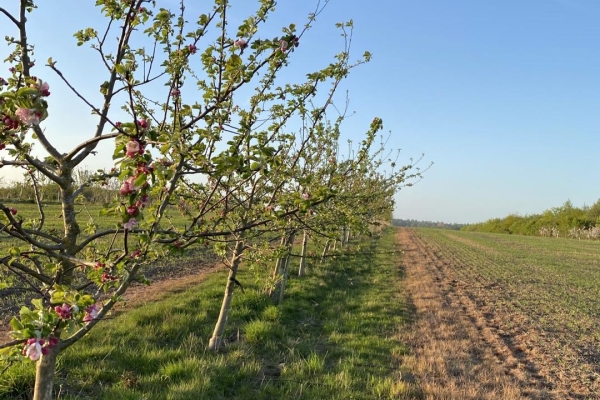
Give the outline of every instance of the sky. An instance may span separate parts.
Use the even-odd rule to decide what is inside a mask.
[[[353,70],[340,89],[349,94],[351,115],[343,125],[344,138],[359,141],[374,116],[382,117],[390,149],[401,149],[401,165],[424,156],[420,166],[425,168],[434,163],[416,185],[398,191],[394,218],[464,223],[479,222],[515,213],[523,215],[538,213],[571,200],[575,206],[590,205],[600,199],[600,131],[600,2],[593,0],[382,0],[368,2],[355,0],[330,0],[312,28],[302,39],[293,63],[284,76],[292,80],[329,63],[344,44],[334,24],[352,19],[354,27],[351,53],[356,60],[365,50],[373,53],[372,61]],[[43,123],[47,133],[64,151],[91,136],[96,122],[87,109],[43,63],[51,56],[68,79],[85,95],[98,102],[98,89],[106,74],[99,65],[96,54],[86,46],[77,47],[72,33],[88,26],[100,28],[105,25],[93,1],[52,0],[39,2],[39,9],[29,16],[29,40],[36,45],[37,66],[34,73],[51,84],[50,117]],[[280,0],[266,31],[276,36],[279,27],[294,22],[301,25],[317,1]],[[255,0],[232,1],[231,23],[239,23],[256,4]],[[105,166],[112,152],[108,143],[88,166],[93,169]],[[17,35],[14,26],[0,14],[0,36]],[[199,13],[207,2],[187,1],[189,16]],[[161,7],[177,9],[177,0],[157,0]],[[14,10],[19,0],[0,0],[0,6]],[[0,175],[13,180],[15,173],[3,168]],[[6,58],[6,46],[0,45],[0,59]],[[0,67],[0,76],[7,75],[8,63]]]

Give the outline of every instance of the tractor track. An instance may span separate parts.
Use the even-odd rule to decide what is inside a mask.
[[[452,254],[445,254],[438,248],[428,245],[413,229],[398,229],[397,240],[404,252],[403,265],[406,275],[408,293],[415,306],[416,312],[414,324],[406,329],[415,331],[400,335],[414,350],[414,358],[408,365],[413,368],[427,398],[486,399],[599,399],[597,395],[558,368],[552,368],[554,362],[543,349],[536,348],[535,343],[530,337],[536,334],[523,314],[504,314],[500,308],[496,309],[490,294],[502,295],[502,288],[494,283],[481,284],[460,280],[454,272],[461,266],[459,257]],[[438,350],[429,355],[431,347]],[[432,357],[429,362],[422,357]]]

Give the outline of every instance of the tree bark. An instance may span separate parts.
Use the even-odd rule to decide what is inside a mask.
[[[285,284],[287,280],[291,247],[292,247],[294,238],[294,233],[282,236],[281,245],[286,247],[284,256],[278,258],[275,268],[273,278],[275,281],[275,286],[270,293],[270,297],[275,304],[280,303],[283,298],[282,292],[285,290]]]
[[[36,366],[36,375],[33,400],[53,400],[53,395],[54,378],[56,366],[56,359],[60,349],[59,345],[49,349],[48,353],[39,359]]]
[[[214,351],[218,351],[222,343],[223,334],[225,329],[229,311],[231,307],[231,302],[233,297],[233,293],[236,283],[236,277],[241,260],[241,255],[245,246],[242,241],[237,241],[233,253],[231,261],[231,267],[229,273],[221,308],[218,320],[215,326],[213,334],[209,341],[208,349]]]
[[[285,259],[284,264],[283,276],[279,290],[279,294],[277,304],[281,304],[282,303],[284,299],[285,289],[286,287],[289,274],[289,270],[290,260],[291,258],[289,252]]]
[[[284,259],[283,257],[278,257],[273,270],[272,279],[274,283],[274,286],[269,288],[268,294],[274,302],[277,297],[276,293],[280,284],[277,277],[281,274],[282,266]],[[286,243],[287,237],[284,233],[280,241],[280,246],[284,246]]]
[[[324,247],[320,261],[320,263],[323,263],[326,256],[329,250],[330,246],[330,239],[327,239]]]
[[[301,277],[305,275],[306,271],[306,258],[308,239],[308,232],[305,230],[303,234],[302,250],[299,268],[298,275],[299,276]]]

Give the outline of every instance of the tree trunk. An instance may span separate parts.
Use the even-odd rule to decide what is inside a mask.
[[[303,234],[302,250],[299,268],[298,275],[299,276],[301,277],[305,275],[306,271],[306,258],[308,239],[308,232],[305,230]]]
[[[281,304],[283,302],[284,298],[285,289],[286,287],[289,274],[289,270],[290,260],[291,258],[289,252],[285,259],[284,266],[282,281],[280,287],[278,299],[277,304]]]
[[[282,257],[278,257],[276,261],[273,272],[272,277],[273,281],[276,281],[277,278],[280,274],[281,269]],[[287,238],[286,235],[283,235],[280,241],[280,246],[283,247],[286,243]],[[270,297],[273,293],[274,291],[272,288],[269,293]]]
[[[222,337],[225,329],[229,311],[230,310],[233,293],[236,283],[236,277],[244,247],[243,242],[237,240],[233,253],[231,261],[231,268],[229,273],[221,308],[218,320],[215,326],[213,334],[209,341],[208,349],[214,351],[218,351],[222,342]]]
[[[286,255],[278,259],[276,265],[274,277],[276,280],[276,285],[274,289],[270,294],[272,299],[274,303],[279,304],[283,299],[283,294],[287,280],[288,275],[290,254],[291,248],[293,244],[294,237],[294,233],[290,233],[292,234],[286,235],[282,239],[282,245],[286,246]]]
[[[326,256],[329,250],[330,246],[330,239],[327,239],[324,247],[320,261],[320,263],[323,263]]]
[[[56,360],[57,356],[60,350],[60,346],[56,346],[53,348],[49,349],[48,353],[40,358],[37,363],[36,368],[36,375],[33,400],[52,400],[53,398],[54,374],[55,376]]]
[[[346,244],[346,235],[347,229],[344,225],[344,227],[342,227],[342,231],[340,239],[341,244],[341,248],[344,248]]]

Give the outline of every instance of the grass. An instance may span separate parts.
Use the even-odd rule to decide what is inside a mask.
[[[60,356],[56,383],[61,399],[370,399],[415,398],[414,389],[400,380],[397,361],[407,350],[397,339],[397,327],[407,322],[409,308],[400,293],[399,256],[389,254],[395,249],[393,230],[379,240],[363,244],[362,254],[341,256],[319,265],[312,265],[306,278],[290,278],[285,301],[277,308],[259,288],[250,272],[243,272],[239,278],[244,285],[246,293],[236,290],[225,336],[227,340],[223,350],[218,355],[205,350],[217,317],[225,281],[224,273],[213,273],[199,286],[179,294],[170,296],[104,322],[88,336]],[[0,399],[26,398],[32,382],[32,364],[11,366],[0,378]]]
[[[33,293],[22,289],[29,287],[24,281],[8,270],[4,265],[0,265],[0,283],[8,283],[11,287],[4,289],[0,289],[0,323],[7,320],[6,316],[17,314],[21,304],[28,303]],[[182,270],[190,263],[192,258],[201,258],[206,261],[213,261],[216,257],[211,247],[197,245],[181,255],[169,254],[167,258],[160,258],[150,265],[143,266],[143,275],[149,279],[153,279],[166,272],[170,273],[175,270]],[[76,205],[80,227],[84,232],[88,220],[92,219],[98,231],[118,227],[117,216],[100,216],[103,206],[96,204]],[[45,219],[44,230],[60,238],[63,227],[61,204],[51,203],[44,206]],[[18,210],[17,218],[22,218],[25,225],[31,224],[39,218],[39,211],[34,203],[24,203],[6,202],[5,205],[14,207]],[[114,239],[116,243],[123,243],[122,234],[115,236],[111,235],[103,237],[88,247],[88,251],[79,254],[82,259],[93,257],[94,250],[101,254],[108,248],[108,244]],[[30,246],[24,242],[16,239],[4,232],[0,232],[0,255],[7,256],[11,247],[16,247],[22,250],[30,250]],[[186,221],[176,209],[170,210],[172,223],[182,227]],[[130,243],[136,243],[135,237],[130,235]],[[79,241],[83,240],[88,234],[82,233]],[[170,270],[164,266],[171,266]]]

